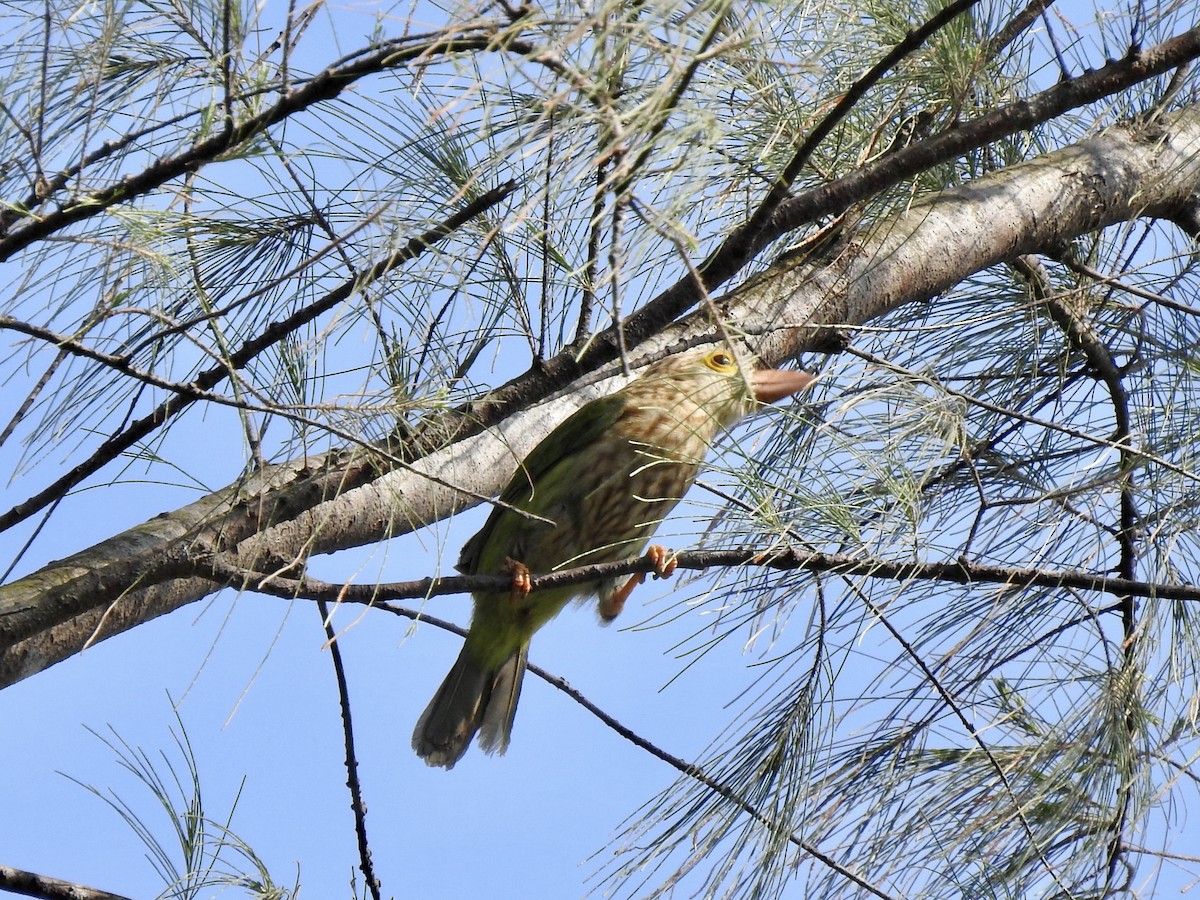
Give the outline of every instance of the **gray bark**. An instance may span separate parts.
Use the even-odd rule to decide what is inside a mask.
[[[383,466],[361,449],[283,464],[180,509],[147,522],[0,589],[0,687],[23,679],[99,640],[206,596],[221,585],[202,576],[204,554],[218,550],[243,567],[262,572],[304,557],[372,543],[424,527],[499,492],[521,457],[556,424],[585,400],[615,388],[618,377],[610,376],[510,416],[499,429],[460,440],[407,466]],[[751,345],[771,365],[828,345],[828,330],[864,324],[903,304],[933,297],[974,273],[1017,256],[1053,248],[1102,227],[1142,216],[1183,217],[1200,191],[1200,106],[1153,124],[1114,127],[1099,136],[925,199],[897,216],[865,226],[843,243],[834,260],[785,260],[713,304],[730,331],[752,335]],[[712,309],[697,311],[637,348],[648,353],[711,331]]]

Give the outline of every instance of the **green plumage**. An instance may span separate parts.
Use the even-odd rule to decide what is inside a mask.
[[[739,370],[728,348],[691,351],[659,362],[620,391],[588,403],[553,430],[524,460],[499,498],[516,510],[495,506],[484,527],[463,546],[457,568],[465,574],[510,572],[514,562],[534,573],[639,556],[657,525],[690,487],[714,437],[753,409],[752,381]],[[419,721],[413,735],[414,750],[431,765],[453,767],[478,731],[483,750],[502,753],[508,744],[531,636],[575,597],[599,596],[602,611],[620,588],[610,579],[577,586],[531,592],[476,593],[470,630],[457,661]],[[622,592],[611,613],[617,612],[625,596]],[[811,379],[802,373],[780,373],[796,378]]]

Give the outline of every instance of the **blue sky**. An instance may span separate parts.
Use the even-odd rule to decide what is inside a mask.
[[[240,787],[241,795],[231,828],[261,855],[276,878],[287,885],[298,863],[305,897],[347,896],[345,885],[356,858],[342,764],[341,728],[329,658],[318,616],[311,604],[225,593],[108,641],[0,694],[0,715],[17,724],[0,736],[0,761],[23,776],[7,792],[3,847],[7,863],[138,897],[153,896],[161,887],[134,834],[103,803],[63,776],[114,791],[169,835],[154,799],[118,766],[111,751],[84,729],[113,730],[126,741],[149,752],[174,752],[168,731],[174,724],[169,696],[179,701],[179,712],[199,761],[208,811],[220,821]],[[619,737],[564,695],[532,676],[527,679],[510,750],[502,759],[471,751],[451,773],[425,767],[408,747],[412,725],[458,650],[458,639],[423,625],[410,635],[408,621],[373,611],[340,638],[350,684],[374,860],[388,896],[582,897],[616,827],[637,805],[674,780],[674,772]],[[661,584],[641,588],[619,625],[602,629],[591,610],[571,608],[534,640],[531,660],[561,675],[600,706],[672,753],[691,759],[730,715],[721,706],[733,697],[730,680],[746,662],[726,650],[708,656],[668,690],[660,690],[682,667],[664,649],[691,632],[694,621],[643,631],[622,629],[646,611],[663,605]],[[392,542],[381,578],[411,578],[430,572],[430,557],[412,540]],[[463,597],[432,600],[431,612],[465,622],[468,603]],[[351,607],[336,619],[341,626],[360,613]]]
[[[277,882],[288,887],[298,876],[305,898],[347,897],[357,858],[345,779],[340,715],[324,633],[313,605],[227,591],[108,641],[0,693],[0,770],[11,773],[0,790],[0,862],[138,898],[156,896],[163,887],[136,836],[108,806],[75,781],[116,792],[169,844],[170,826],[157,803],[89,729],[180,763],[170,734],[178,715],[196,752],[208,815],[222,821],[237,798],[230,828],[262,857]],[[382,613],[345,607],[335,616],[351,689],[369,836],[385,897],[571,898],[601,892],[594,875],[608,862],[623,821],[677,777],[672,769],[624,740],[575,703],[534,676],[527,677],[510,752],[500,759],[473,750],[450,772],[426,768],[409,749],[411,728],[459,650],[459,638]],[[647,582],[614,627],[600,628],[591,609],[569,608],[534,640],[530,660],[559,675],[629,727],[681,758],[694,760],[735,715],[739,693],[753,680],[762,645],[746,653],[740,638],[726,641],[691,665],[674,648],[713,621],[712,604],[648,629],[637,625],[692,594],[673,583]],[[241,455],[242,435],[231,413],[196,409],[168,439],[172,459],[187,475],[176,488],[163,486],[164,470],[135,463],[124,471],[121,490],[83,489],[68,498],[17,570],[20,575],[233,481]],[[314,561],[313,574],[332,581],[405,580],[448,571],[485,513],[478,509],[416,535]],[[5,485],[3,500],[15,503],[65,460],[65,451],[32,478],[20,474]],[[458,597],[431,600],[430,612],[466,623],[470,600]],[[30,524],[0,537],[0,560],[11,560],[29,534]],[[37,368],[8,382],[6,397],[21,398]],[[700,532],[682,509],[666,532]],[[370,8],[360,29],[347,28],[341,52],[360,45],[349,37],[370,31]],[[17,448],[0,447],[0,471],[14,471]],[[803,884],[794,884],[788,896],[804,897]],[[496,370],[493,384],[512,373]]]

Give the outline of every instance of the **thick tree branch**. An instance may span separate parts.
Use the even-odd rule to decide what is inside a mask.
[[[363,462],[349,451],[277,467],[51,566],[0,590],[0,629],[14,611],[43,622],[28,639],[0,649],[0,685],[22,678],[79,649],[84,644],[178,607],[212,590],[211,580],[179,577],[185,556],[171,542],[198,540],[204,530],[245,569],[268,570],[303,555],[353,547],[419,528],[468,506],[471,498],[446,486],[451,483],[476,494],[494,495],[532,446],[577,405],[615,384],[593,385],[506,419],[497,432],[484,432],[415,461],[412,471],[396,471],[344,491],[348,471]],[[755,335],[754,348],[770,365],[823,345],[827,330],[868,322],[904,303],[931,298],[974,273],[1015,256],[1057,246],[1113,223],[1174,210],[1200,188],[1200,107],[1192,107],[1153,126],[1114,127],[1096,138],[983,178],[920,203],[858,235],[836,259],[820,269],[787,259],[714,305],[732,329]],[[676,324],[638,349],[654,352],[712,331],[707,309]],[[488,422],[497,411],[484,400],[468,410]],[[68,607],[80,617],[69,623],[54,616]],[[260,531],[266,509],[271,525]],[[229,535],[247,536],[230,544]]]
[[[706,290],[714,290],[734,276],[767,245],[787,233],[831,215],[838,214],[917,173],[999,139],[1033,127],[1078,106],[1094,102],[1200,56],[1200,26],[1163,43],[1072,80],[1065,81],[1030,98],[1006,104],[972,121],[956,123],[944,132],[890,154],[869,165],[782,202],[761,226],[737,228],[700,266]],[[675,283],[626,320],[625,333],[634,345],[671,322],[696,302],[695,290],[690,277]],[[593,342],[593,352],[602,352],[606,342]]]
[[[854,82],[800,144],[753,213],[700,268],[706,289],[716,286],[708,273],[721,270],[721,259],[727,255],[737,258],[744,250],[737,249],[743,241],[752,256],[758,250],[751,250],[771,218],[790,196],[791,187],[820,145],[851,112],[859,101],[908,55],[916,51],[941,29],[975,5],[980,0],[956,0],[943,8],[919,27],[909,31],[905,37],[866,72]]]
[[[897,183],[909,174],[955,158],[962,154],[985,146],[1002,137],[1026,130],[1070,111],[1138,84],[1200,56],[1200,27],[1195,27],[1171,39],[1059,84],[1031,97],[1003,105],[969,122],[957,123],[950,129],[911,146],[899,150],[878,162],[783,203],[759,240],[761,246],[778,236],[815,220],[835,209],[842,209]]]

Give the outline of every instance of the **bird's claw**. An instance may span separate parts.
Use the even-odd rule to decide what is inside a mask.
[[[506,558],[501,570],[502,574],[510,575],[512,579],[511,592],[510,596],[513,603],[521,602],[528,596],[532,589],[530,570],[522,563],[511,558]]]
[[[635,588],[644,582],[646,573],[638,572],[633,574],[623,586],[609,596],[600,598],[598,609],[601,618],[606,622],[610,622],[621,613],[629,597]],[[677,568],[677,554],[659,545],[651,545],[644,556],[654,563],[654,578],[659,579],[669,577]]]
[[[651,545],[646,552],[645,556],[654,563],[654,578],[659,579],[667,578],[677,569],[678,557],[676,553],[659,545]]]
[[[645,573],[638,572],[633,574],[623,586],[610,595],[601,597],[598,604],[598,612],[605,623],[610,622],[620,614],[633,590],[644,581]]]

